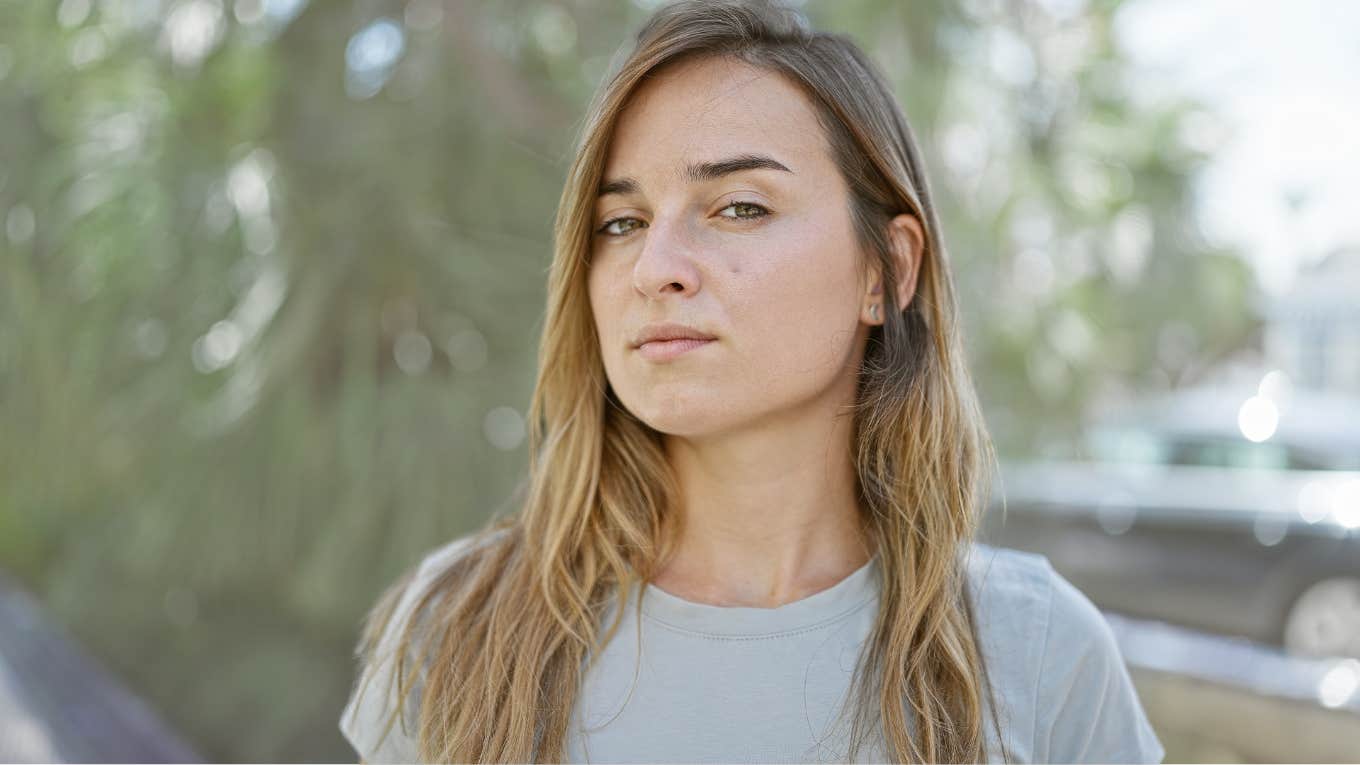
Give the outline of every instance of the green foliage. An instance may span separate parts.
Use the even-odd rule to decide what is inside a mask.
[[[648,11],[621,3],[311,2],[293,19],[271,17],[257,1],[142,4],[0,3],[0,430],[0,565],[24,578],[72,629],[215,760],[349,758],[334,725],[354,672],[349,657],[364,608],[420,552],[469,529],[506,501],[527,460],[517,429],[529,397],[554,212],[584,106],[610,58]],[[1189,185],[1202,156],[1181,137],[1197,106],[1130,91],[1133,74],[1110,34],[1117,6],[1100,2],[1078,17],[1058,20],[1036,4],[861,1],[807,3],[813,23],[854,36],[888,70],[928,156],[965,312],[973,365],[1000,447],[1012,455],[1061,450],[1105,395],[1169,386],[1246,339],[1250,277],[1239,259],[1199,241],[1192,222]],[[346,73],[346,46],[366,25],[385,17],[406,28],[402,52],[381,90]]]

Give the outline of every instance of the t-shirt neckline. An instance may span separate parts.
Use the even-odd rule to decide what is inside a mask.
[[[708,635],[728,637],[767,637],[782,633],[806,630],[837,620],[862,606],[877,594],[877,552],[865,564],[831,587],[774,608],[738,606],[721,606],[694,602],[669,593],[649,583],[645,585],[642,607],[643,614],[672,628]]]

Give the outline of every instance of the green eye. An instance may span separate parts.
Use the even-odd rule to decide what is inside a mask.
[[[762,217],[770,213],[768,210],[760,205],[752,203],[742,202],[732,202],[719,213],[724,217],[741,220],[748,220]],[[733,215],[723,215],[722,213],[729,209],[746,210],[744,214],[740,212]]]
[[[596,232],[608,236],[622,236],[632,231],[634,227],[629,227],[621,231],[614,228],[615,224],[621,224],[634,223],[641,224],[642,222],[636,218],[626,217],[622,217],[612,219],[604,223],[605,224]]]

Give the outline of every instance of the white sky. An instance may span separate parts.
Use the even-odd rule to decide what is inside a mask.
[[[1353,186],[1360,171],[1360,3],[1349,0],[1297,0],[1263,3],[1228,0],[1137,0],[1121,10],[1118,24],[1119,39],[1160,87],[1179,88],[1209,104],[1223,118],[1229,132],[1202,180],[1200,203],[1203,227],[1211,236],[1236,245],[1256,267],[1264,290],[1275,295],[1286,291],[1296,270],[1341,246],[1360,246],[1360,194]],[[1304,201],[1296,213],[1290,211],[1288,195],[1303,195]]]

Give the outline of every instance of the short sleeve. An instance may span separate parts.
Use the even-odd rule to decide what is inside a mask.
[[[1038,680],[1034,744],[1034,757],[1037,762],[1066,763],[1160,763],[1166,754],[1142,707],[1111,628],[1096,606],[1077,588],[1056,572],[1045,558],[1051,586],[1047,621]]]
[[[339,720],[339,729],[360,758],[369,763],[418,763],[418,727],[420,699],[428,672],[423,662],[412,688],[404,700],[402,716],[390,722],[398,701],[395,671],[395,648],[418,602],[431,582],[480,537],[473,535],[456,539],[428,553],[416,568],[401,593],[374,653],[371,666],[360,666],[348,701]],[[409,658],[404,670],[410,672]]]
[[[360,665],[348,702],[341,715],[339,725],[341,732],[360,758],[369,763],[418,762],[417,733],[419,686],[407,697],[402,719],[391,721],[392,711],[397,705],[394,649],[417,598],[421,578],[418,573],[402,592],[398,603],[379,642],[371,665]]]

